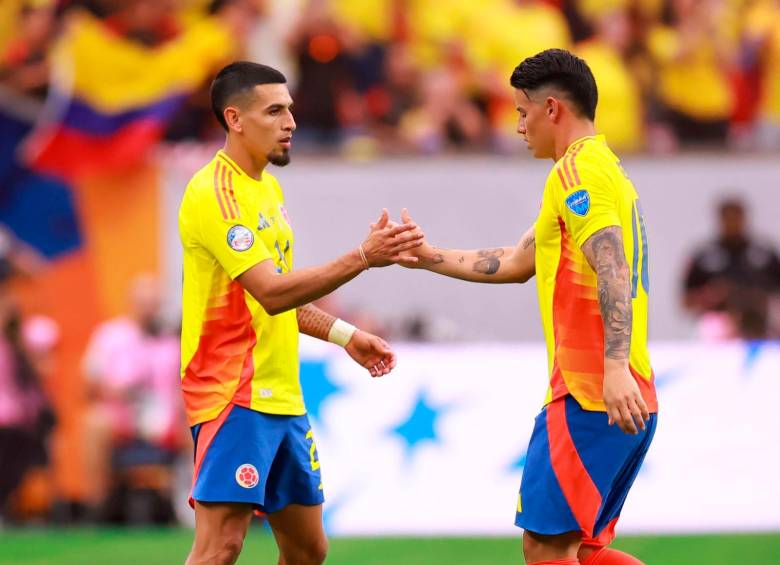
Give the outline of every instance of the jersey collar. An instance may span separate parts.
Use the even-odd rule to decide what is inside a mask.
[[[591,136],[585,136],[577,139],[570,144],[567,148],[564,154],[569,153],[572,149],[572,148],[581,143],[588,140],[594,140],[604,144],[606,143],[604,134],[596,134]]]

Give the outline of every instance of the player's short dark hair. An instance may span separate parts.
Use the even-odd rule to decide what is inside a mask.
[[[258,85],[267,84],[283,84],[287,82],[284,74],[274,68],[261,64],[245,61],[237,61],[226,66],[219,71],[211,84],[210,91],[211,104],[215,117],[223,128],[228,132],[228,127],[224,117],[224,110],[229,104],[233,97],[251,89]]]
[[[575,106],[581,115],[593,121],[598,98],[596,82],[590,69],[585,61],[566,50],[560,49],[548,49],[524,60],[514,69],[510,79],[510,85],[527,93],[546,87],[553,87],[563,92]]]

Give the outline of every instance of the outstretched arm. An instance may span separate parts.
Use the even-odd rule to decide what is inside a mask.
[[[440,274],[472,282],[495,283],[524,283],[535,275],[535,230],[532,226],[523,236],[515,247],[502,247],[472,250],[463,250],[445,249],[431,246],[425,240],[421,246],[409,251],[408,255],[418,257],[417,263],[400,263],[413,268],[422,268]],[[412,222],[405,209],[402,213],[402,222]]]
[[[364,270],[373,266],[386,266],[398,259],[400,253],[419,245],[423,235],[414,225],[405,224],[388,227],[388,212],[384,210],[379,220],[362,245],[363,255],[357,249],[327,264],[302,269],[281,274],[277,273],[273,261],[268,259],[252,267],[236,278],[242,285],[263,307],[272,316],[298,307],[325,296],[351,280]]]
[[[387,374],[395,367],[396,361],[395,355],[385,341],[379,337],[358,329],[311,304],[307,304],[296,309],[298,324],[300,332],[319,339],[332,342],[343,346],[348,354],[359,364],[368,370],[372,377],[379,377]]]
[[[638,386],[629,370],[629,359],[632,330],[632,301],[629,268],[625,257],[622,238],[622,227],[611,226],[599,230],[587,239],[582,249],[590,265],[596,273],[599,301],[604,330],[604,373],[603,394],[610,424],[617,423],[624,432],[637,434],[637,425],[643,430],[649,413]]]

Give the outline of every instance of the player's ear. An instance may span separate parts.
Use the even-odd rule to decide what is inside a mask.
[[[240,112],[236,107],[232,106],[227,106],[223,112],[224,119],[229,129],[239,132],[242,132],[242,128]]]
[[[553,97],[547,97],[545,103],[545,110],[548,117],[553,122],[557,121],[558,116],[560,109],[560,101]]]

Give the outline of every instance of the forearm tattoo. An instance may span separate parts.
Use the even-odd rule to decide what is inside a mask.
[[[488,275],[493,275],[500,269],[500,258],[504,253],[504,248],[496,248],[494,249],[483,249],[476,252],[479,258],[473,265],[473,270],[476,272]]]
[[[604,327],[605,356],[612,359],[624,360],[629,358],[632,327],[632,308],[629,272],[624,253],[622,239],[622,231],[620,227],[613,226],[601,230],[589,238],[583,249],[591,266],[596,271],[600,309]]]
[[[444,258],[443,254],[439,252],[439,248],[434,247],[432,255],[424,256],[419,256],[419,259],[423,265],[428,266],[440,264],[444,262]]]
[[[322,340],[327,341],[330,330],[337,317],[323,311],[312,304],[308,304],[296,309],[297,319],[300,332],[305,334]]]

